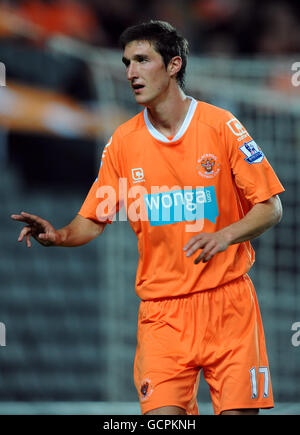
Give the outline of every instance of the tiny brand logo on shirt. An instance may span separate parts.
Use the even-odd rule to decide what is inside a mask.
[[[133,182],[134,183],[142,182],[145,181],[144,177],[144,173],[142,168],[133,168],[135,169],[131,169],[132,176]]]
[[[243,135],[247,132],[243,126],[241,124],[236,118],[234,118],[232,119],[226,123],[230,129],[234,134],[234,135],[239,136]]]

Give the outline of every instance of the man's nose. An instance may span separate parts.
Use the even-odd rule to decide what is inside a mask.
[[[138,73],[136,64],[132,62],[131,62],[128,67],[127,70],[127,79],[131,81],[133,79],[138,77]]]

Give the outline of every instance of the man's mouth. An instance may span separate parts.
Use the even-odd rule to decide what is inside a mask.
[[[139,93],[145,86],[141,84],[132,84],[132,89],[133,89],[135,93]]]

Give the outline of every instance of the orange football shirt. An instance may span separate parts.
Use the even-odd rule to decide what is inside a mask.
[[[263,152],[238,120],[228,111],[189,97],[191,101],[187,115],[179,131],[173,138],[169,139],[156,130],[149,120],[146,109],[117,128],[103,152],[98,176],[91,188],[79,212],[84,218],[111,223],[120,209],[124,206],[132,228],[138,239],[139,260],[136,278],[136,291],[141,300],[147,300],[188,294],[214,288],[224,284],[246,273],[254,263],[254,252],[250,242],[236,244],[217,254],[208,262],[195,265],[193,261],[200,252],[191,257],[186,257],[183,248],[190,238],[200,231],[215,232],[242,218],[254,204],[264,201],[284,190]]]

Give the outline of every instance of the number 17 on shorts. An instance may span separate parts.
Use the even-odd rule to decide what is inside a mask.
[[[254,367],[250,369],[250,375],[252,391],[252,399],[257,399],[259,394],[258,389],[258,377],[262,376],[263,378],[263,398],[268,398],[269,396],[269,388],[270,384],[269,369],[268,367],[258,367],[258,370]]]

